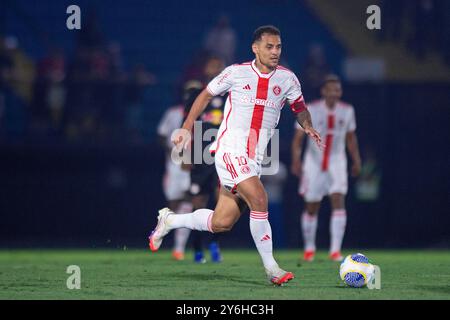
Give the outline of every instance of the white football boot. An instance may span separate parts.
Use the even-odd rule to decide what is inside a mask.
[[[149,247],[152,252],[157,252],[162,243],[164,236],[168,234],[171,230],[168,225],[167,220],[168,216],[172,214],[174,214],[175,213],[168,208],[164,208],[160,210],[159,209],[158,222],[158,223],[156,227],[151,234],[148,239],[149,241]]]
[[[269,281],[274,284],[280,286],[281,286],[291,280],[294,279],[294,275],[292,272],[288,272],[283,270],[277,266],[271,270],[267,269],[265,270]]]

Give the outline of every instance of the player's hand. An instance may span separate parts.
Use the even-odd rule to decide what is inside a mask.
[[[325,148],[325,144],[323,144],[319,133],[313,128],[311,127],[306,127],[308,128],[304,128],[305,133],[311,137],[316,143],[320,150],[322,150]]]
[[[301,173],[302,169],[301,160],[294,160],[291,165],[291,173],[299,178],[301,177]]]
[[[360,161],[356,161],[354,162],[353,163],[351,169],[351,173],[352,177],[356,177],[359,176],[359,175],[361,171],[361,163]]]
[[[192,136],[190,131],[182,128],[176,130],[172,133],[171,140],[174,144],[177,150],[181,152],[183,150],[187,150],[190,145],[192,140],[191,138]]]

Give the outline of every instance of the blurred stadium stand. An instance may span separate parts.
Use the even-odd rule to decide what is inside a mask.
[[[66,9],[74,1],[26,0],[3,0],[0,4],[0,171],[1,180],[0,213],[0,246],[146,246],[146,234],[153,226],[157,209],[165,204],[160,185],[165,159],[155,137],[156,126],[165,108],[179,101],[179,89],[183,81],[205,54],[202,44],[206,34],[223,14],[227,15],[236,35],[236,62],[252,60],[250,45],[253,30],[261,24],[274,24],[281,29],[283,37],[283,63],[298,74],[308,100],[318,97],[318,82],[324,73],[333,71],[344,78],[344,99],[355,105],[361,149],[373,148],[382,175],[380,196],[376,201],[367,203],[356,199],[352,188],[348,198],[349,217],[348,232],[344,241],[345,247],[450,247],[450,219],[449,210],[450,178],[448,146],[450,110],[449,28],[448,3],[444,1],[431,1],[436,19],[421,30],[417,25],[422,1],[409,1],[400,23],[406,27],[398,36],[365,29],[366,5],[379,3],[383,11],[387,2],[350,0],[340,1],[337,7],[333,1],[262,1],[191,2],[180,7],[180,1],[75,1],[82,9],[82,31],[71,31],[66,28]],[[297,182],[291,175],[284,186],[284,225],[288,247],[298,247],[300,243],[300,220],[301,200],[296,196]],[[289,164],[289,146],[294,120],[287,110],[280,119],[280,159]],[[224,240],[224,246],[253,246],[245,216]],[[319,221],[319,246],[327,247],[328,214],[325,209]],[[351,77],[351,64],[368,68],[368,77]],[[432,40],[410,47],[431,30],[440,30]],[[386,71],[371,78],[371,68],[378,68],[380,60]]]

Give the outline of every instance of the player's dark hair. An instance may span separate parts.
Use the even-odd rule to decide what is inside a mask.
[[[254,43],[261,40],[263,34],[266,34],[282,36],[280,30],[276,27],[272,25],[264,25],[266,26],[261,26],[257,28],[254,32],[253,37],[253,42],[251,43]]]
[[[329,83],[341,83],[341,81],[339,77],[335,74],[327,74],[323,79],[321,88],[327,85]]]

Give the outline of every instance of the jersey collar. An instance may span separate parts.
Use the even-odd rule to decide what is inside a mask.
[[[257,67],[256,66],[256,59],[254,59],[251,64],[252,69],[256,72],[259,77],[264,78],[269,78],[276,72],[276,68],[272,71],[269,73],[261,73]]]

